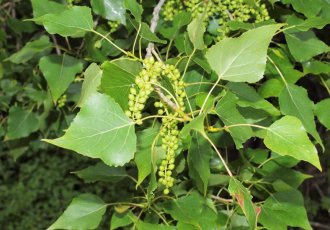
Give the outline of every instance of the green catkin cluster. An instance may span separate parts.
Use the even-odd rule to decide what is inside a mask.
[[[265,4],[260,3],[260,1],[256,1],[255,4],[248,3],[248,1],[244,0],[171,0],[166,3],[164,7],[163,14],[164,20],[168,21],[172,21],[174,16],[184,10],[190,12],[191,12],[193,18],[195,18],[200,14],[205,14],[207,15],[204,20],[207,21],[214,19],[218,20],[218,23],[220,27],[218,31],[219,35],[218,39],[223,38],[229,32],[229,28],[225,24],[230,21],[253,22],[259,22],[271,19],[270,18]]]
[[[171,84],[174,92],[163,90],[164,96],[154,103],[155,108],[157,108],[157,114],[163,116],[160,134],[162,145],[166,153],[166,157],[161,163],[158,174],[160,178],[159,181],[165,188],[163,192],[164,194],[168,194],[170,189],[174,183],[174,179],[172,176],[172,172],[175,167],[175,158],[179,145],[179,131],[178,126],[179,120],[184,112],[185,108],[184,103],[185,93],[183,80],[181,78],[179,70],[175,68],[175,66],[156,61],[152,58],[144,59],[144,67],[143,69],[136,78],[135,83],[130,89],[128,106],[129,104],[129,108],[126,112],[126,115],[132,118],[138,125],[142,124],[142,111],[151,93],[155,91],[155,88],[160,87],[162,78],[167,77]],[[170,106],[176,106],[174,108]]]
[[[169,189],[173,186],[174,182],[174,178],[172,176],[172,171],[175,167],[174,161],[175,162],[176,151],[177,151],[179,146],[178,143],[179,139],[178,137],[179,133],[178,126],[178,120],[169,116],[170,117],[164,117],[162,120],[162,125],[160,133],[160,135],[162,138],[162,147],[165,151],[166,152],[166,156],[164,160],[162,160],[158,173],[159,177],[159,182],[165,186],[165,188],[163,192],[165,195],[169,193]]]
[[[120,22],[116,21],[108,21],[108,25],[110,26],[110,31],[108,32],[113,33],[118,29],[119,25],[120,27]]]
[[[57,102],[57,108],[61,108],[64,107],[65,104],[67,100],[67,95],[65,94],[59,98]]]

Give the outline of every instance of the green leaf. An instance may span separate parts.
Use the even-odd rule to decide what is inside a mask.
[[[258,94],[259,93],[261,97],[266,98],[275,97],[279,97],[280,94],[284,86],[284,85],[281,80],[276,79],[274,78],[275,79],[270,79],[264,82],[258,90]]]
[[[17,64],[24,63],[30,60],[34,57],[40,57],[47,54],[51,51],[53,45],[49,42],[49,38],[46,36],[41,36],[39,39],[26,43],[24,47],[22,49],[15,53],[10,56],[7,60]]]
[[[330,129],[330,110],[329,112],[330,104],[330,98],[326,98],[328,99],[325,99],[316,104],[315,109],[315,114],[320,122],[328,129]]]
[[[306,74],[311,73],[317,75],[323,73],[327,74],[330,73],[330,65],[328,63],[315,60],[311,60],[313,61],[310,61],[303,63],[303,67],[305,75]]]
[[[243,116],[240,114],[236,107],[237,98],[236,98],[234,94],[229,91],[227,91],[218,102],[216,106],[215,110],[217,114],[226,126],[228,126],[236,124],[243,124],[247,123]],[[229,131],[235,143],[237,149],[239,149],[243,147],[243,143],[253,136],[253,132],[251,128],[252,127],[244,126],[238,126],[236,127],[232,127]]]
[[[309,139],[302,124],[299,119],[291,116],[286,116],[276,121],[267,129],[267,132],[264,141],[266,147],[275,152],[283,156],[287,155],[300,160],[306,161],[312,164],[320,170],[322,170],[319,160],[316,148],[313,144]]]
[[[190,148],[189,147],[187,159],[189,169],[189,173],[190,177],[194,180],[200,192],[206,195],[210,173],[209,164],[213,150],[209,143],[199,134],[197,132],[193,132],[192,137],[193,137]]]
[[[96,229],[100,222],[106,210],[107,205],[98,197],[94,195],[90,194],[83,194],[75,198],[74,198],[70,204],[64,212],[47,230],[58,229],[72,229],[81,230],[92,229]]]
[[[73,57],[64,54],[60,56],[53,55],[42,57],[39,62],[40,69],[46,79],[52,95],[54,101],[57,101],[60,96],[64,93],[70,84],[74,79],[76,74],[81,72],[83,69],[83,63],[79,60]]]
[[[304,75],[302,72],[295,69],[295,63],[292,63],[289,58],[287,52],[288,51],[283,48],[279,48],[279,49],[271,48],[269,54],[269,58],[271,60],[267,62],[266,70],[267,76],[283,81],[281,78],[283,76],[286,82],[291,83],[295,83]],[[282,84],[282,89],[284,86],[284,84]],[[283,73],[281,77],[280,73]]]
[[[11,107],[9,110],[8,123],[8,127],[7,132],[5,138],[7,140],[17,139],[19,138],[26,137],[31,133],[37,131],[39,127],[39,120],[38,116],[34,113],[30,111],[24,110],[23,108],[14,106],[16,107]]]
[[[140,185],[143,181],[152,171],[152,166],[153,150],[155,138],[157,138],[159,132],[159,128],[148,128],[138,133],[137,151],[135,155],[135,160],[138,170],[138,181],[136,186]]]
[[[255,89],[247,84],[243,83],[229,83],[225,86],[238,97],[237,105],[241,107],[251,107],[253,108],[262,110],[273,116],[278,116],[280,115],[280,111],[274,106],[269,102],[261,97],[256,91]]]
[[[65,5],[58,3],[54,1],[46,0],[31,0],[33,12],[34,19],[42,16],[46,14],[55,14],[60,13],[68,8]]]
[[[163,205],[164,211],[172,216],[173,219],[177,220],[179,224],[183,223],[187,224],[190,228],[185,229],[217,229],[220,227],[217,223],[217,214],[210,207],[205,204],[207,204],[207,200],[196,192],[190,194],[170,201],[166,201]]]
[[[73,37],[84,37],[85,33],[93,30],[93,20],[90,8],[83,6],[73,6],[72,8],[65,10],[55,14],[47,14],[41,17],[33,19],[36,21],[43,24],[48,33],[53,34],[58,34],[64,37],[70,36]]]
[[[75,174],[86,182],[89,183],[98,181],[117,182],[121,180],[125,177],[127,176],[127,174],[124,168],[120,167],[110,167],[101,162],[100,162],[95,165],[91,166],[79,171],[75,172]]]
[[[142,22],[141,25],[140,31],[139,35],[146,40],[150,42],[154,42],[164,44],[168,43],[165,41],[167,40],[162,40],[158,38],[155,34],[151,32],[150,28],[146,23]],[[136,29],[139,29],[137,28],[139,27],[135,26]]]
[[[173,26],[171,27],[162,27],[160,28],[160,32],[165,38],[172,39],[176,38],[179,34],[180,33],[180,29],[186,25],[191,21],[191,16],[190,12],[186,12],[184,11],[175,15],[173,19]]]
[[[326,18],[318,17],[306,18],[308,19],[304,20],[295,16],[296,15],[290,15],[287,19],[287,20],[288,25],[285,30],[286,32],[290,31],[298,31],[296,30],[303,31],[307,31],[312,28],[322,29],[325,26],[330,23],[330,18]]]
[[[144,222],[140,220],[138,220],[136,224],[136,226],[137,230],[156,230],[154,229],[161,230],[176,230],[176,228],[172,226],[168,226],[161,224],[156,224]]]
[[[103,73],[101,83],[101,91],[109,95],[116,100],[117,103],[121,106],[123,110],[128,110],[128,97],[130,88],[135,84],[135,78],[138,74],[142,68],[141,64],[137,61],[126,59],[118,59],[115,61],[110,62],[106,62],[101,66]]]
[[[243,212],[247,219],[250,226],[250,229],[252,230],[256,229],[257,223],[257,219],[260,212],[260,208],[255,206],[252,201],[252,196],[247,188],[244,187],[241,182],[236,179],[232,177],[231,177],[228,188],[230,195],[236,199]]]
[[[289,227],[300,227],[304,229],[312,229],[309,223],[306,211],[304,205],[304,199],[300,192],[296,190],[288,190],[272,194],[263,204],[261,213],[259,218],[259,222],[265,227],[270,230],[285,230]]]
[[[93,8],[94,13],[99,15],[109,20],[113,21],[117,21],[124,25],[126,24],[125,11],[124,4],[124,0],[91,0],[92,10]]]
[[[134,17],[136,21],[141,22],[141,17],[143,12],[143,8],[139,3],[138,4],[136,0],[124,0],[124,4],[126,9],[129,10]]]
[[[318,143],[322,145],[322,141],[316,129],[316,126],[314,120],[314,114],[313,112],[314,106],[313,102],[309,98],[306,90],[302,87],[292,84],[288,84],[282,91],[279,97],[280,111],[285,115],[289,115],[297,117],[302,123],[307,132],[311,134]]]
[[[286,4],[290,3],[296,11],[302,13],[307,17],[313,17],[317,15],[320,11],[322,8],[323,4],[323,0],[281,0],[282,2]]]
[[[204,37],[205,30],[206,30],[204,21],[202,15],[200,15],[194,19],[188,26],[187,29],[190,40],[193,44],[195,49],[202,50],[205,48],[203,37]]]
[[[292,55],[295,59],[296,61],[301,62],[307,61],[313,57],[322,53],[330,51],[330,47],[323,42],[319,39],[316,36],[313,31],[307,31],[305,32],[284,32],[287,43],[289,48]]]
[[[196,117],[191,121],[183,127],[180,133],[180,136],[183,138],[185,138],[190,135],[190,132],[193,131],[193,130],[198,132],[203,135],[206,135],[204,129],[204,120],[206,115],[204,114],[202,114]]]
[[[275,25],[269,25],[260,27],[246,32],[238,38],[226,38],[212,46],[206,53],[206,57],[212,69],[218,74],[220,79],[236,82],[246,82],[253,83],[261,80],[266,66],[267,54],[267,50],[271,40],[275,33],[282,25],[280,23]]]
[[[95,93],[90,97],[82,107],[80,111],[70,126],[62,137],[52,140],[44,140],[57,146],[75,151],[83,155],[93,158],[99,158],[110,166],[121,166],[130,161],[134,156],[136,149],[136,138],[133,121],[128,118],[117,103],[110,97],[99,93]]]
[[[122,213],[114,212],[114,213],[111,218],[110,229],[111,230],[117,229],[118,228],[127,226],[133,223],[135,223],[134,222],[136,218],[129,210],[128,212]]]
[[[85,70],[84,75],[84,80],[82,86],[81,94],[78,102],[77,103],[77,107],[81,107],[85,102],[93,93],[97,92],[97,89],[101,83],[102,71],[99,66],[95,63],[93,63]]]

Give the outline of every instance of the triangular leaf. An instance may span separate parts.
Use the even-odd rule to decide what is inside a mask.
[[[74,6],[71,8],[56,14],[47,14],[38,18],[33,19],[36,21],[43,24],[48,33],[53,34],[58,34],[64,37],[70,36],[73,37],[83,37],[87,31],[93,31],[93,20],[90,8],[83,6]]]
[[[270,149],[280,155],[286,155],[291,156],[299,160],[307,161],[312,164],[320,170],[322,170],[316,149],[312,142],[310,141],[300,120],[294,117],[290,116],[286,116],[275,122],[267,129],[267,133],[264,140],[265,145]]]
[[[307,132],[311,134],[318,143],[322,145],[322,141],[316,129],[316,126],[314,120],[314,112],[313,114],[314,105],[312,101],[308,98],[307,90],[302,87],[292,84],[288,84],[282,91],[279,97],[280,111],[285,115],[289,115],[297,117],[303,124]]]
[[[68,129],[62,137],[52,140],[45,140],[48,142],[57,146],[75,151],[83,155],[94,158],[99,158],[107,164],[111,166],[120,166],[130,161],[134,156],[136,149],[136,137],[134,129],[134,122],[127,117],[117,103],[111,97],[98,93],[96,93],[90,96]]]
[[[106,210],[107,205],[98,197],[94,195],[90,194],[83,194],[73,199],[69,206],[64,212],[47,230],[60,229],[72,229],[81,230],[92,229],[96,229],[100,222]]]
[[[85,102],[88,98],[89,96],[98,91],[97,90],[97,89],[101,82],[102,72],[102,71],[97,64],[93,63],[85,70],[84,75],[84,80],[82,86],[81,94],[79,100],[77,104],[78,107],[81,107]]]
[[[269,25],[260,27],[246,32],[238,38],[226,38],[212,46],[206,53],[206,57],[211,67],[218,75],[220,79],[236,82],[246,82],[253,83],[261,80],[266,66],[267,54],[267,50],[271,40],[275,33],[282,25],[280,23],[275,25]]]
[[[39,64],[41,70],[43,74],[46,79],[52,95],[54,101],[56,101],[66,90],[70,84],[74,79],[76,74],[82,71],[83,67],[83,63],[79,60],[70,56],[64,54],[60,56],[54,55],[46,56],[40,59]]]

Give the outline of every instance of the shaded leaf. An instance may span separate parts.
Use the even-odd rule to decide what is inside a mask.
[[[314,105],[312,101],[308,98],[307,90],[302,87],[292,84],[288,84],[282,91],[279,97],[280,111],[281,109],[282,114],[287,115],[295,116],[301,121],[305,128],[307,132],[311,134],[318,143],[322,145],[322,141],[316,129],[316,126],[314,120],[314,112],[313,114]]]
[[[253,230],[256,229],[258,216],[260,212],[260,208],[255,206],[252,201],[252,196],[247,188],[244,187],[241,182],[236,179],[232,177],[230,180],[228,189],[231,196],[235,197],[238,203],[247,219],[251,229]]]
[[[95,63],[93,63],[85,70],[84,75],[84,80],[82,86],[81,94],[78,103],[77,101],[77,106],[80,107],[83,105],[88,98],[90,96],[94,93],[97,92],[97,89],[101,83],[102,71],[99,66]]]
[[[83,64],[80,60],[75,58],[64,54],[60,56],[52,55],[43,57],[39,60],[39,64],[41,71],[46,79],[52,95],[54,101],[56,101],[66,90],[70,84],[74,79],[76,74],[81,72],[83,68]]]
[[[54,1],[46,0],[31,0],[32,5],[33,13],[34,18],[40,17],[46,14],[53,14],[60,13],[68,8],[63,4],[58,3]]]
[[[187,29],[190,40],[193,44],[195,49],[202,50],[205,48],[203,37],[204,38],[205,29],[206,30],[202,15],[200,15],[194,19],[188,26]]]
[[[244,83],[229,83],[225,86],[238,97],[237,105],[241,107],[251,107],[253,108],[262,110],[273,116],[278,116],[280,115],[280,111],[274,106],[269,102],[261,97],[252,86],[249,85]]]
[[[127,226],[133,223],[137,219],[129,210],[128,212],[122,213],[114,212],[114,213],[111,218],[110,226],[110,230],[113,230],[118,228]]]
[[[159,132],[159,128],[148,128],[138,133],[137,151],[135,155],[135,160],[138,170],[138,181],[136,186],[140,185],[143,181],[152,171],[152,159],[153,149],[153,144]]]
[[[306,229],[312,229],[309,223],[306,211],[304,205],[304,201],[303,197],[299,191],[295,190],[288,190],[282,192],[274,193],[264,202],[260,216],[259,221],[263,226],[270,230],[285,230],[289,227],[300,227]]]
[[[26,110],[20,107],[11,107],[9,110],[8,123],[8,127],[7,132],[5,138],[7,140],[17,139],[19,138],[26,137],[31,133],[37,131],[39,127],[39,119],[37,115],[31,111]]]
[[[192,136],[193,136],[192,142],[188,152],[187,160],[189,169],[189,173],[190,177],[194,180],[200,192],[206,195],[210,173],[209,163],[210,161],[213,150],[209,143],[202,136],[196,132],[193,132]]]
[[[101,83],[101,91],[109,95],[116,100],[117,103],[121,106],[123,110],[128,110],[128,97],[130,88],[135,84],[135,78],[138,74],[142,68],[141,64],[139,62],[126,59],[118,59],[115,61],[109,62],[105,62],[101,67],[103,71]]]
[[[229,91],[227,91],[218,102],[215,109],[216,112],[225,125],[228,126],[236,124],[243,124],[247,123],[243,116],[240,114],[236,107],[237,98],[236,98],[234,94]],[[229,131],[235,143],[237,149],[242,148],[242,144],[246,141],[253,136],[253,132],[251,128],[252,127],[244,126],[238,126],[236,127],[232,127]]]
[[[328,98],[329,99],[325,99],[316,104],[315,109],[315,114],[320,122],[328,129],[330,129],[330,99]]]
[[[83,180],[88,183],[92,182],[101,181],[113,182],[117,182],[121,180],[125,177],[127,176],[127,174],[124,168],[120,167],[110,167],[101,162],[100,162],[95,165],[91,166],[90,166],[82,170],[75,172],[76,175]]]
[[[126,9],[129,10],[134,17],[138,22],[141,22],[141,17],[143,12],[143,8],[139,3],[138,4],[136,0],[124,0],[124,4]]]
[[[163,205],[163,208],[165,212],[170,214],[173,219],[177,220],[179,224],[183,223],[190,227],[189,229],[216,229],[220,226],[217,225],[217,214],[211,208],[206,205],[206,199],[194,191],[193,193],[187,195],[170,201],[166,201]]]
[[[305,32],[284,32],[287,43],[289,48],[292,55],[295,59],[296,61],[301,62],[307,61],[313,57],[322,53],[330,51],[330,47],[323,42],[319,39],[316,36],[313,31],[307,31]],[[300,47],[304,47],[303,49]]]
[[[30,60],[34,57],[40,57],[50,52],[52,48],[52,44],[49,42],[49,38],[46,36],[41,36],[39,39],[26,43],[24,47],[22,49],[15,53],[10,56],[7,60],[17,64],[24,63]]]

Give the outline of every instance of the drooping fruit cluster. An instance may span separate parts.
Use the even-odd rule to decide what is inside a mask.
[[[178,124],[183,116],[185,108],[184,103],[185,94],[184,83],[181,78],[179,70],[175,68],[175,66],[156,61],[152,58],[144,59],[144,67],[135,80],[135,84],[130,89],[128,106],[129,104],[129,108],[126,112],[126,115],[132,118],[138,125],[142,124],[142,111],[151,93],[155,91],[159,95],[159,99],[153,104],[157,109],[157,114],[162,117],[162,123],[160,131],[161,142],[166,154],[165,158],[161,163],[158,174],[160,178],[159,181],[165,188],[163,192],[168,195],[169,189],[174,183],[174,179],[172,176],[172,172],[175,167],[175,157],[179,147],[179,133]],[[161,81],[166,77],[171,84],[171,89],[166,89],[161,86]]]
[[[200,14],[205,14],[204,20],[207,22],[211,20],[217,20],[219,27],[218,31],[219,33],[219,38],[223,37],[229,32],[229,28],[225,24],[230,21],[253,22],[259,22],[264,21],[270,19],[269,14],[266,8],[265,4],[260,3],[260,1],[256,1],[252,3],[248,1],[244,0],[170,0],[165,3],[163,13],[164,20],[168,21],[172,21],[174,16],[184,10],[190,12],[191,12],[193,18],[196,18]]]
[[[169,189],[173,186],[174,182],[174,178],[172,176],[172,171],[175,167],[174,163],[175,161],[176,151],[177,151],[179,147],[178,143],[179,141],[178,134],[179,136],[178,124],[178,120],[172,118],[174,117],[164,117],[162,120],[162,126],[160,131],[160,135],[162,138],[162,147],[165,151],[166,152],[166,156],[164,160],[162,160],[158,173],[159,177],[159,182],[165,186],[164,193],[165,195],[169,193]]]

